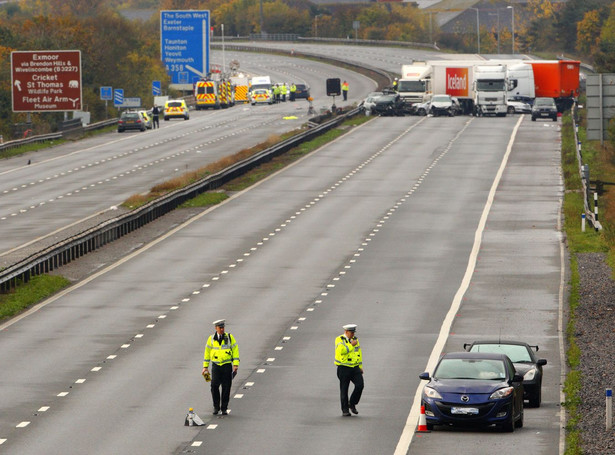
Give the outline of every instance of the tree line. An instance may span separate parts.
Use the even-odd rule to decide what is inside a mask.
[[[220,25],[224,23],[225,35],[245,37],[254,34],[294,34],[305,37],[351,38],[419,42],[437,42],[441,48],[461,52],[476,52],[476,29],[459,30],[448,34],[439,29],[431,11],[419,9],[414,3],[315,4],[307,0],[21,0],[0,5],[0,133],[7,139],[13,137],[13,125],[26,122],[26,113],[12,113],[10,78],[10,52],[16,50],[82,50],[83,107],[90,112],[94,122],[118,114],[100,100],[100,86],[124,88],[127,97],[140,97],[147,103],[151,102],[151,81],[160,80],[166,90],[169,80],[160,58],[160,27],[158,10],[210,10],[214,36],[220,36]],[[575,56],[595,65],[600,72],[615,71],[615,2],[604,0],[570,0],[564,3],[547,0],[531,0],[524,6],[515,3],[515,47],[520,52],[550,52]],[[480,26],[481,53],[496,53],[498,37],[501,45],[512,42],[512,31],[505,27],[497,29]],[[37,133],[54,131],[63,117],[62,113],[32,114],[33,130]],[[148,20],[129,20],[121,12],[130,8],[152,9],[154,13]],[[474,6],[487,9],[507,4],[494,0],[487,0]],[[353,26],[356,20],[360,24],[357,30]]]

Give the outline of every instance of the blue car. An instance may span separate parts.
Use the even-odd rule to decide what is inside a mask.
[[[426,427],[431,431],[435,425],[485,426],[495,425],[504,431],[511,432],[523,426],[523,377],[517,373],[511,360],[505,354],[480,352],[459,352],[445,354],[438,363],[432,376],[427,372],[420,374],[420,379],[429,381],[423,389],[421,400],[421,405],[425,406]]]

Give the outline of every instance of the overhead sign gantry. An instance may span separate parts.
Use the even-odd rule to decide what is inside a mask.
[[[194,82],[207,75],[209,71],[209,58],[210,52],[209,45],[210,15],[209,11],[181,10],[168,10],[160,12],[161,42],[161,58],[165,65],[168,73],[171,77],[171,88],[183,90],[192,90]]]

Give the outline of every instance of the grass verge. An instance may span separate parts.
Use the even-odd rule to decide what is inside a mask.
[[[580,302],[579,291],[580,281],[578,267],[577,254],[592,252],[609,252],[613,247],[605,240],[605,236],[588,225],[585,232],[582,232],[580,216],[584,210],[584,198],[578,168],[572,119],[569,112],[562,119],[562,168],[566,191],[564,198],[564,228],[570,253],[569,314],[566,329],[566,355],[568,370],[563,388],[566,398],[563,404],[567,413],[565,455],[582,455],[582,435],[579,427],[581,416],[578,410],[582,383],[580,364],[581,353],[575,339],[575,319]],[[597,179],[605,176],[603,163],[599,147],[594,143],[588,143],[585,139],[584,120],[580,121],[579,135],[582,145],[584,164],[589,164]]]
[[[62,289],[70,285],[70,281],[64,277],[47,275],[34,276],[28,283],[21,283],[16,287],[14,292],[9,294],[0,294],[0,322],[18,314],[33,305],[51,296]]]

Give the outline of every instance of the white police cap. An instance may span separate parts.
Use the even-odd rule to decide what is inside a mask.
[[[343,326],[343,329],[347,331],[355,332],[357,328],[357,325],[355,324],[348,324]]]
[[[224,327],[225,325],[225,319],[221,319],[213,322],[213,325],[219,327]]]

